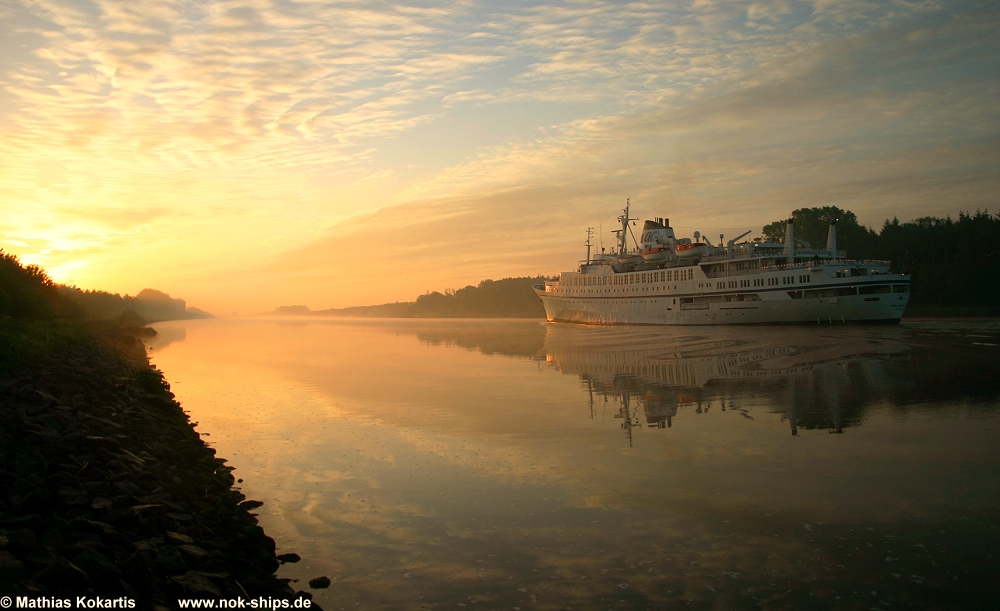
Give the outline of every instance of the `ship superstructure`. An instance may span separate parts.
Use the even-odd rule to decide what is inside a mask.
[[[910,279],[907,274],[893,274],[887,261],[853,260],[836,247],[836,222],[830,223],[826,248],[817,250],[795,238],[793,220],[788,221],[784,243],[737,242],[749,232],[716,246],[695,231],[693,238],[677,238],[666,217],[645,222],[635,249],[628,249],[627,236],[631,234],[628,203],[621,217],[617,254],[588,256],[575,271],[562,272],[558,278],[534,287],[544,306],[548,321],[601,324],[703,325],[726,324],[870,322],[899,322],[908,303]]]

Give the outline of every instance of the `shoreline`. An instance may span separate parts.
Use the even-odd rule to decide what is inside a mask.
[[[176,609],[180,598],[280,599],[297,608],[318,609],[307,592],[297,592],[274,574],[282,561],[298,562],[297,554],[276,555],[275,541],[266,535],[251,512],[262,503],[247,500],[236,487],[231,468],[204,443],[158,370],[150,366],[143,343],[127,335],[112,342],[92,339],[76,343],[0,380],[0,594],[52,600],[81,597],[134,600],[135,608]]]

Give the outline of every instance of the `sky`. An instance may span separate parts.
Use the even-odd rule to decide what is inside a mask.
[[[994,2],[824,0],[755,2],[701,0],[650,2],[344,2],[269,0],[232,1],[0,0],[0,248],[44,269],[58,282],[125,294],[152,287],[219,315],[247,314],[299,303],[317,309],[399,301],[492,278],[559,273],[583,258],[586,227],[594,227],[598,243],[611,248],[615,221],[628,197],[635,217],[668,217],[680,235],[734,236],[788,216],[795,208],[833,205],[856,212],[860,222],[878,229],[887,218],[942,217],[983,208],[1000,213],[1000,5]]]

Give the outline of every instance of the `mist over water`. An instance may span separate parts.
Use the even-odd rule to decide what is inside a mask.
[[[518,320],[329,320],[312,318],[160,322],[150,352],[202,434],[234,467],[247,497],[263,501],[260,521],[282,551],[296,551],[304,561],[283,567],[281,575],[301,582],[326,574],[334,583],[315,597],[327,609],[471,608],[506,609],[810,608],[828,609],[996,607],[1000,459],[994,447],[1000,428],[1000,325],[993,323],[916,323],[887,327],[589,327]]]

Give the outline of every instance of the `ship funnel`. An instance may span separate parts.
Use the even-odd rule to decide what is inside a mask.
[[[783,254],[790,257],[793,257],[795,253],[794,236],[794,221],[790,218],[787,222]]]
[[[826,249],[830,251],[832,257],[837,258],[837,244],[836,225],[836,221],[831,221],[828,232]]]

